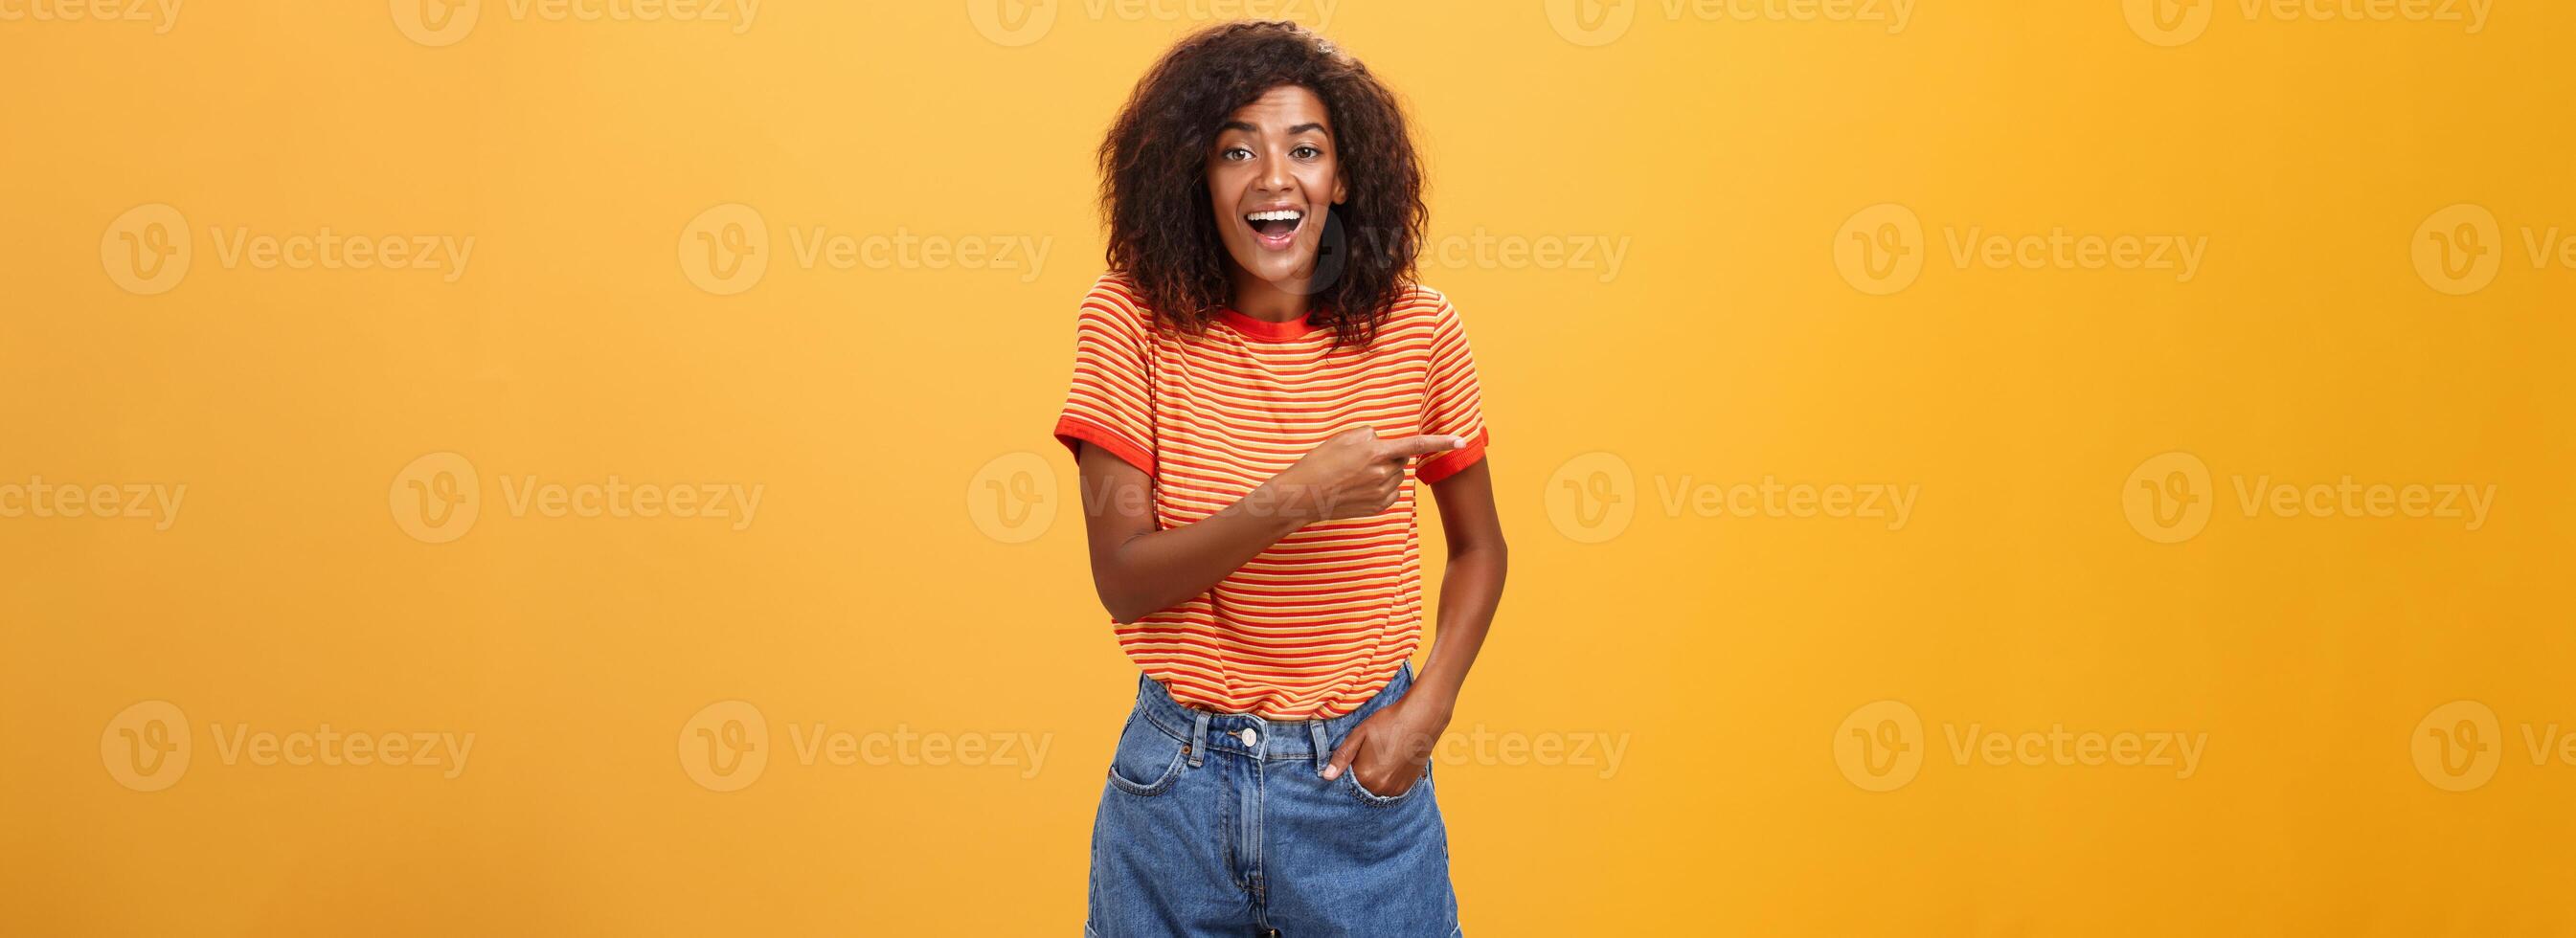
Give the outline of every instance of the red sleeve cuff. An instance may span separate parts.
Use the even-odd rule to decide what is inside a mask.
[[[1150,475],[1155,472],[1155,460],[1151,454],[1116,432],[1094,422],[1070,415],[1061,416],[1054,430],[1055,437],[1070,449],[1079,461],[1081,444],[1087,442],[1099,447]]]
[[[1470,440],[1464,448],[1440,454],[1424,461],[1417,467],[1417,480],[1425,484],[1433,484],[1441,481],[1472,465],[1484,456],[1490,436],[1489,430],[1481,429],[1478,435]]]

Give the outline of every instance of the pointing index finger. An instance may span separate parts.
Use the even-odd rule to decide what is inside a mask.
[[[1379,451],[1379,458],[1394,461],[1433,455],[1462,448],[1465,444],[1464,438],[1455,435],[1439,434],[1429,434],[1390,439],[1382,442]]]

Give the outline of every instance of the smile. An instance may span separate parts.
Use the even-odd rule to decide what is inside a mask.
[[[1301,229],[1305,213],[1301,210],[1293,208],[1279,208],[1248,213],[1243,216],[1248,226],[1252,229],[1257,243],[1266,248],[1277,250],[1285,250],[1291,245],[1296,234]]]

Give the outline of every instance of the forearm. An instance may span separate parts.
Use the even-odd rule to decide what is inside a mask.
[[[1093,567],[1097,589],[1116,620],[1127,623],[1201,595],[1302,525],[1302,520],[1267,500],[1265,491],[1259,491],[1200,521],[1183,526],[1137,534],[1094,558]]]
[[[1463,548],[1452,553],[1441,586],[1432,651],[1406,698],[1433,708],[1444,719],[1454,711],[1456,700],[1488,634],[1502,594],[1508,567],[1507,551],[1500,542]]]

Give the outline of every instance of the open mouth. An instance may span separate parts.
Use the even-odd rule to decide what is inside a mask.
[[[1274,209],[1247,213],[1243,217],[1256,236],[1257,241],[1267,248],[1284,249],[1291,243],[1305,216],[1304,212],[1296,209]]]

